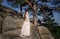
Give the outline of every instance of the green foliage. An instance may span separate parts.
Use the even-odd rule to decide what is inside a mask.
[[[49,16],[54,15],[52,13],[52,9],[48,9],[48,7],[44,13],[46,12],[47,13],[47,17],[45,17],[46,26],[45,24],[44,26],[48,28],[51,33],[55,38],[55,39],[59,39],[60,37],[60,26],[56,23],[54,18]]]
[[[49,24],[45,25],[49,30],[51,33],[55,38],[55,39],[59,39],[60,37],[60,27],[55,21],[54,23],[55,20],[54,19],[50,19],[46,22]]]
[[[26,0],[20,0],[19,4],[20,3],[21,4],[25,4],[26,2]]]
[[[54,39],[59,39],[60,37],[60,26],[46,26],[54,37],[56,38]]]
[[[0,0],[0,5],[3,1],[4,0]]]
[[[51,0],[40,0],[43,2],[49,2]]]
[[[0,0],[0,4],[2,1],[4,0]]]
[[[14,7],[18,7],[18,5],[24,6],[22,5],[26,4],[26,0],[7,0],[10,5]]]

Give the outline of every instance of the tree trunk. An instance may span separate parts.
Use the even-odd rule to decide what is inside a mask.
[[[37,25],[37,15],[36,10],[36,6],[35,1],[33,6],[32,7],[32,3],[28,0],[25,1],[29,4],[29,6],[34,10],[33,13],[33,22],[36,27]]]
[[[34,11],[33,16],[33,21],[34,25],[38,26],[37,25],[37,20],[36,11]]]
[[[33,5],[33,11],[34,9],[33,14],[33,22],[36,27],[37,25],[37,17],[36,8],[36,4]]]

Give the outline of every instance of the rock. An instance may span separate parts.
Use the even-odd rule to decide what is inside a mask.
[[[3,35],[9,35],[7,34],[16,35],[20,35],[20,33],[21,29],[17,29],[15,30],[7,31],[2,34]]]
[[[9,16],[7,16],[4,21],[3,24],[2,30],[3,29],[2,31],[4,32],[6,31],[10,31],[16,29],[21,28],[22,24],[22,20],[21,23],[19,19],[15,19]]]
[[[19,37],[22,25],[23,25],[23,21],[25,20],[21,19],[18,19],[20,18],[15,19],[9,16],[7,16],[4,21],[3,24],[3,30],[1,31],[3,31],[2,35],[2,39],[12,39],[18,37]]]
[[[16,29],[16,30],[7,31],[2,34],[3,39],[10,39],[19,37],[21,29],[20,31],[20,29]]]
[[[2,34],[2,38],[5,39],[32,39],[31,35],[30,37],[26,37],[22,38],[19,36],[20,34],[21,29],[19,28],[20,29],[11,30],[7,31]],[[18,20],[17,22],[18,18],[17,20],[13,19],[16,21],[17,24]],[[21,19],[20,22],[23,23],[21,21],[24,21]],[[33,24],[30,25],[33,26]]]
[[[2,35],[0,33],[0,39],[2,39]]]
[[[43,26],[42,26],[38,27],[38,28],[40,35],[46,35],[44,34],[48,35],[52,35],[51,34],[47,28]]]
[[[36,28],[38,27],[35,28],[35,25],[31,23],[31,39],[40,39],[39,33],[38,33]]]
[[[26,37],[22,38],[18,35],[20,35],[21,28],[23,24],[24,20],[23,19],[15,18],[15,19],[9,16],[7,16],[4,21],[3,24],[3,30],[1,31],[3,31],[2,35],[2,39],[54,39],[50,32],[49,31],[46,27],[41,26],[37,28],[34,28],[34,25],[31,23],[30,27],[31,25],[31,36],[30,37]],[[39,33],[38,34],[38,32],[39,32]]]
[[[42,26],[38,27],[38,29],[41,39],[54,39],[54,38],[46,27]]]
[[[41,35],[41,39],[55,39],[50,35]]]
[[[4,36],[3,35],[2,39],[10,39],[10,37]]]
[[[13,39],[33,39],[30,37],[24,37],[22,38],[18,37]]]
[[[0,17],[0,34],[2,31],[2,23],[3,19],[4,18]]]

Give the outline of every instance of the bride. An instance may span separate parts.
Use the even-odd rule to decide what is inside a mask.
[[[28,11],[26,11],[24,17],[25,18],[24,21],[21,31],[20,37],[23,37],[30,36],[30,23],[28,13]]]

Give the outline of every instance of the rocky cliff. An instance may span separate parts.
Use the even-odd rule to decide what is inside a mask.
[[[0,5],[0,34],[2,29],[3,23],[3,22],[7,16],[11,16],[11,17],[16,19],[22,17],[22,14],[10,8]]]
[[[0,5],[0,16],[2,17],[6,17],[7,15],[14,16],[15,16],[15,15],[19,17],[23,15],[22,14],[10,8]]]
[[[55,39],[53,37],[47,28],[43,26],[36,27],[35,28],[33,24],[31,24],[31,36],[30,37],[26,37],[22,38],[19,36],[21,31],[21,30],[24,20],[22,19],[17,18],[17,19],[10,17],[12,16],[7,16],[3,22],[2,31],[2,33],[1,38],[4,39]]]

